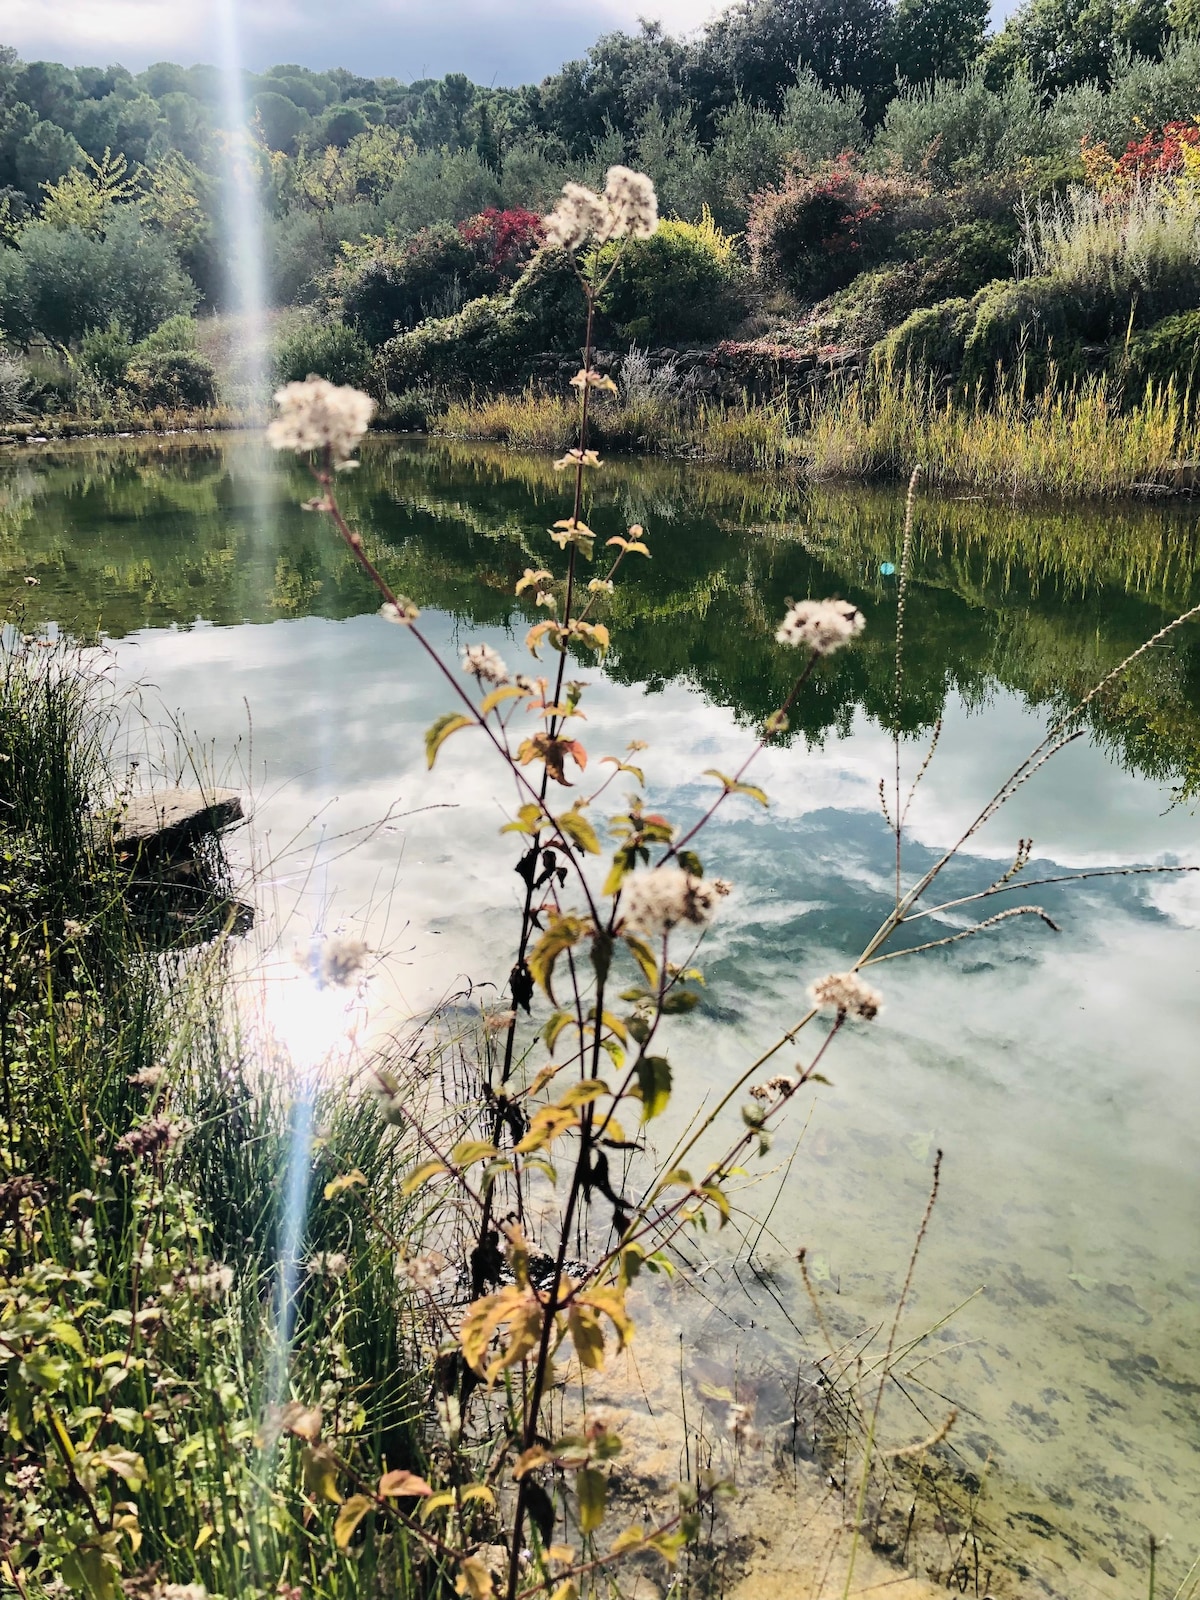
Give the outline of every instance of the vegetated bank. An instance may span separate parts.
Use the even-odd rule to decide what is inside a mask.
[[[608,35],[538,86],[487,90],[458,75],[414,84],[282,66],[248,77],[278,378],[318,374],[371,389],[384,426],[532,437],[560,432],[537,408],[528,418],[447,408],[562,385],[556,361],[577,353],[576,296],[542,241],[540,220],[566,180],[599,184],[608,165],[624,161],[652,176],[667,225],[624,258],[604,303],[603,344],[619,361],[635,349],[650,357],[610,426],[613,448],[665,449],[828,472],[905,472],[915,456],[967,487],[1081,492],[1186,485],[1196,452],[1191,399],[1200,331],[1196,105],[1200,47],[1187,4],[1104,11],[1029,0],[991,37],[982,5],[948,11],[935,0],[855,0],[849,11],[768,1],[720,15],[690,44],[653,29]],[[224,425],[247,410],[226,375],[230,328],[221,269],[223,115],[215,72],[160,64],[143,74],[25,62],[0,52],[0,80],[12,114],[0,140],[0,433],[12,437]]]

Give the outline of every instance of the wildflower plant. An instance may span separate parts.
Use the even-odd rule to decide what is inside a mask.
[[[725,1485],[712,1472],[681,1488],[678,1512],[655,1526],[634,1525],[604,1540],[609,1466],[622,1444],[603,1420],[564,1434],[548,1400],[569,1361],[584,1386],[635,1334],[627,1296],[638,1275],[673,1272],[672,1245],[684,1232],[724,1227],[744,1164],[767,1152],[774,1125],[801,1085],[820,1081],[825,1052],[843,1027],[874,1021],[884,1002],[863,969],[948,940],[884,950],[910,922],[1010,891],[1030,857],[1024,840],[1013,868],[985,891],[939,906],[921,904],[942,869],[1044,761],[1077,737],[1086,700],[1060,720],[938,863],[907,888],[903,885],[902,822],[925,765],[903,798],[897,718],[894,813],[883,805],[896,835],[896,904],[850,969],[815,977],[805,1013],[745,1069],[650,1175],[629,1165],[672,1098],[676,1073],[663,1045],[664,1023],[697,1007],[703,980],[695,956],[732,886],[708,872],[697,848],[715,813],[731,803],[769,804],[747,773],[760,751],[787,733],[790,709],[828,656],[852,645],[867,624],[856,606],[835,597],[790,602],[774,638],[797,656],[794,684],[734,774],[709,770],[715,793],[697,822],[685,829],[649,805],[636,746],[614,753],[588,746],[581,730],[587,684],[568,675],[569,658],[583,651],[603,659],[611,639],[596,610],[630,560],[651,558],[654,538],[640,525],[606,541],[604,571],[589,579],[599,537],[584,521],[585,480],[604,465],[588,442],[591,399],[616,385],[592,366],[601,246],[654,233],[658,206],[649,178],[613,167],[602,194],[569,183],[544,228],[548,243],[569,255],[588,306],[575,443],[554,465],[571,483],[570,513],[549,527],[542,566],[527,568],[515,586],[549,613],[528,629],[529,674],[515,673],[488,644],[468,643],[458,663],[443,659],[423,630],[418,603],[394,592],[338,503],[335,483],[370,422],[367,398],[313,379],[281,389],[271,442],[309,455],[319,492],[307,505],[327,516],[379,593],[383,612],[435,665],[450,702],[424,735],[431,769],[449,738],[470,733],[517,790],[503,833],[516,836],[524,888],[505,1005],[483,1019],[479,1093],[483,1119],[470,1135],[448,1146],[381,1072],[382,1115],[411,1136],[410,1194],[440,1187],[471,1220],[459,1308],[450,1315],[443,1295],[447,1258],[400,1249],[398,1272],[431,1302],[448,1335],[437,1358],[436,1410],[446,1451],[446,1487],[362,1488],[337,1513],[343,1549],[365,1516],[400,1517],[437,1562],[452,1565],[459,1595],[572,1600],[626,1554],[653,1552],[672,1565]],[[741,1119],[718,1157],[692,1169],[698,1143],[741,1095]],[[824,1018],[824,1036],[790,1072],[767,1066]],[[1032,914],[1050,923],[1040,906],[1023,904],[949,936],[954,940]],[[555,1191],[552,1219],[530,1197],[543,1180]],[[916,476],[909,493],[902,592],[910,550]],[[395,1506],[404,1495],[422,1498],[419,1518]],[[603,804],[622,781],[630,791],[604,815]],[[329,1257],[309,1271],[332,1274]]]

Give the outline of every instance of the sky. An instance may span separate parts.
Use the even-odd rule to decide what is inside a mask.
[[[317,69],[342,66],[366,76],[392,76],[403,82],[460,70],[482,84],[512,85],[538,80],[581,53],[604,31],[635,28],[639,14],[660,20],[670,32],[685,34],[697,29],[720,7],[716,0],[340,0],[238,0],[244,63],[256,71],[286,60]],[[15,46],[24,59],[51,59],[72,65],[120,63],[136,72],[162,59],[188,64],[217,59],[216,0],[13,0],[0,7],[0,42]]]

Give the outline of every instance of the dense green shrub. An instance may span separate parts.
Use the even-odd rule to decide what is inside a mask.
[[[512,296],[476,299],[452,317],[428,320],[413,330],[396,336],[380,349],[375,360],[370,388],[376,393],[399,392],[425,384],[443,386],[453,392],[464,392],[476,385],[503,384],[518,376],[529,356],[542,347],[533,334],[536,324],[512,306]]]
[[[423,230],[405,245],[386,244],[364,260],[356,255],[335,270],[331,284],[342,318],[376,349],[398,332],[409,329],[428,317],[452,313],[483,290],[477,283],[477,263],[474,253],[455,226],[444,223]]]
[[[188,314],[177,314],[169,317],[138,343],[138,355],[147,355],[160,352],[188,351],[196,349],[198,331],[195,319]]]
[[[194,350],[147,350],[142,346],[129,364],[126,376],[129,385],[143,404],[149,407],[161,406],[170,409],[199,409],[213,406],[216,402],[216,375],[211,362]]]
[[[102,383],[115,388],[123,384],[135,347],[127,332],[115,318],[104,328],[91,329],[81,340],[79,352],[80,362]]]
[[[1128,341],[1121,340],[1114,353],[1115,365],[1128,375],[1128,383],[1135,396],[1149,382],[1161,387],[1172,382],[1179,393],[1194,392],[1200,372],[1200,311],[1190,311],[1163,319]]]
[[[490,209],[455,226],[445,223],[424,229],[402,245],[388,240],[369,254],[355,250],[332,274],[330,287],[340,315],[376,349],[398,332],[408,330],[429,317],[452,315],[467,301],[511,288],[540,242],[541,220],[528,211]]]
[[[965,382],[989,382],[998,368],[1013,370],[1020,361],[1030,382],[1040,387],[1051,362],[1064,378],[1079,369],[1079,346],[1084,339],[1102,338],[1108,332],[1107,319],[1108,307],[1103,299],[1081,294],[1072,286],[1052,277],[994,283],[980,292],[973,303],[973,322],[964,346],[962,375]]]
[[[602,303],[605,316],[624,342],[660,343],[703,338],[729,326],[738,314],[736,290],[739,275],[735,241],[716,227],[707,213],[699,224],[665,220],[651,239],[634,241],[621,252]],[[604,253],[617,258],[617,246],[609,245]]]
[[[274,373],[277,382],[301,381],[310,375],[320,376],[336,384],[363,387],[369,375],[371,360],[370,348],[354,328],[335,321],[314,321],[306,323],[281,341],[274,354]]]
[[[874,347],[872,359],[877,368],[898,372],[906,370],[924,370],[938,377],[955,378],[961,373],[966,341],[973,324],[973,301],[962,297],[953,297],[938,304],[915,311]]]
[[[810,175],[792,171],[780,186],[762,191],[753,201],[747,233],[753,269],[763,283],[785,287],[800,299],[818,299],[849,283],[862,271],[882,261],[906,220],[905,214],[923,195],[915,181],[860,173],[848,157]]]
[[[514,316],[525,329],[529,351],[574,349],[582,345],[586,321],[583,300],[575,273],[568,256],[559,249],[543,248],[531,260],[513,287],[508,298],[508,304]]]
[[[974,220],[897,241],[897,248],[914,250],[913,258],[862,274],[818,311],[816,330],[821,341],[872,345],[914,313],[950,298],[972,295],[987,284],[1011,274],[1016,227],[991,221]]]
[[[137,217],[121,215],[101,238],[74,226],[61,230],[37,223],[22,232],[17,249],[0,250],[0,328],[22,342],[40,336],[63,345],[76,343],[90,330],[106,327],[116,318],[134,340],[142,338],[173,314],[192,311],[197,299],[195,287],[184,272],[168,238],[141,225]]]

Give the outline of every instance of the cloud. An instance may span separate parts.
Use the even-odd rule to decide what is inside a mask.
[[[239,12],[245,62],[256,71],[285,60],[318,69],[339,65],[369,76],[392,76],[404,81],[462,70],[479,83],[516,84],[537,80],[586,49],[605,30],[635,27],[640,15],[659,17],[671,31],[689,32],[703,24],[715,8],[710,0],[664,0],[649,5],[630,0],[445,0],[435,7],[418,0],[361,0],[351,9],[330,6],[322,0],[243,0]],[[58,59],[74,65],[119,62],[136,71],[158,60],[209,61],[217,59],[216,5],[191,6],[174,0],[69,0],[55,7],[42,0],[8,0],[3,37],[27,59]]]

